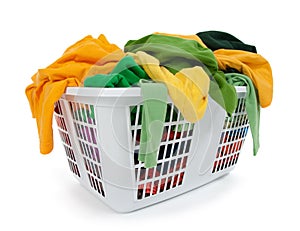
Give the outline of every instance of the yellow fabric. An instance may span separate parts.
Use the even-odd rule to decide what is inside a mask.
[[[94,67],[97,66],[105,66],[111,58],[111,60],[118,60],[118,55],[122,57],[121,49],[115,45],[108,42],[104,35],[100,35],[97,39],[91,36],[87,36],[66,49],[63,55],[53,63],[44,69],[39,69],[37,73],[32,76],[33,83],[28,86],[25,91],[29,102],[33,118],[36,118],[37,125],[40,142],[40,152],[43,154],[47,154],[51,152],[53,148],[53,141],[52,120],[54,107],[54,103],[61,97],[67,87],[72,86],[79,86],[82,80],[87,74],[102,71],[100,67]],[[110,63],[109,66],[105,67],[105,73],[109,71],[112,68]],[[116,53],[112,55],[115,51]]]
[[[177,37],[190,40],[194,40],[198,42],[202,47],[207,48],[207,47],[201,39],[196,35],[186,35],[172,34],[159,32],[155,32],[152,34],[158,34],[162,35],[169,36]]]
[[[195,122],[202,118],[206,110],[207,105],[208,101],[208,95],[210,80],[208,76],[202,67],[196,66],[192,68],[185,68],[181,70],[174,75],[169,70],[162,66],[160,66],[159,60],[152,56],[144,52],[140,51],[135,54],[131,53],[128,54],[132,55],[137,63],[142,66],[151,79],[157,82],[161,82],[166,84],[168,91],[169,95],[186,120],[190,122]]]
[[[219,49],[214,51],[215,56],[218,62],[218,65],[221,70],[225,70],[229,67],[235,69],[249,77],[250,77],[258,92],[259,100],[261,107],[266,107],[270,105],[272,101],[273,95],[273,80],[271,66],[265,58],[258,54],[250,52],[238,50]]]

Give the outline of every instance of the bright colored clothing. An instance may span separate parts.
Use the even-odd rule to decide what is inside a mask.
[[[202,67],[207,74],[212,76],[210,88],[209,92],[211,97],[224,108],[229,114],[233,113],[237,105],[237,96],[234,87],[227,83],[223,72],[218,70],[218,64],[213,53],[210,49],[202,47],[197,41],[193,40],[170,36],[155,34],[151,34],[140,39],[128,41],[125,47],[125,51],[135,53],[139,51],[143,51],[159,60],[160,65],[165,67],[162,71],[169,70],[173,75],[185,68],[191,68],[197,66]]]
[[[256,155],[258,151],[260,145],[259,140],[259,135],[260,113],[260,106],[257,97],[257,93],[255,88],[250,78],[245,75],[236,73],[226,73],[225,76],[228,82],[234,86],[246,86],[247,90],[246,92],[245,103],[245,107],[246,109],[252,136],[253,144],[253,154]]]
[[[80,86],[82,79],[86,77],[91,69],[99,63],[101,64],[101,59],[114,52],[120,52],[120,48],[115,45],[108,42],[104,35],[100,35],[97,39],[91,36],[87,36],[66,49],[62,56],[46,68],[37,70],[39,71],[32,77],[33,83],[26,88],[26,94],[30,105],[33,118],[36,118],[37,125],[40,142],[40,152],[43,154],[47,154],[51,152],[53,148],[53,138],[52,123],[54,104],[61,96],[67,87],[76,86]]]
[[[160,66],[159,60],[152,56],[144,52],[139,51],[135,54],[130,53],[135,59],[138,64],[142,66],[151,79],[157,82],[165,83],[168,89],[168,92],[173,101],[175,105],[180,111],[186,120],[191,122],[195,122],[202,118],[206,110],[207,105],[208,101],[208,93],[210,84],[210,80],[203,68],[198,66],[190,68],[185,68],[181,70],[174,75],[169,70],[162,66]]]
[[[87,77],[84,81],[84,86],[87,87],[129,87],[134,84],[138,83],[141,79],[149,79],[149,78],[145,72],[141,67],[137,65],[133,58],[130,56],[126,56],[120,60],[114,68],[110,74],[98,74],[93,76]]]
[[[157,166],[157,160],[159,149],[160,144],[163,133],[165,119],[167,106],[167,100],[168,94],[166,86],[162,83],[156,83],[149,81],[145,80],[141,80],[139,83],[143,100],[142,120],[142,124],[139,153],[138,160],[144,163],[145,168],[151,168]]]
[[[87,73],[86,73],[84,78],[82,78],[81,83],[83,84],[84,81],[86,77],[87,77],[99,74],[108,74],[112,72],[112,71],[122,58],[125,57],[125,53],[120,49],[108,54],[104,57],[99,60],[96,64],[91,66]]]
[[[255,53],[244,51],[238,50],[234,50],[220,49],[214,51],[220,69],[226,71],[227,68],[233,68],[245,75],[249,77],[252,81],[257,90],[260,104],[263,108],[268,106],[271,104],[273,95],[273,82],[272,71],[270,65],[266,59],[260,55]]]
[[[98,75],[91,76],[86,78],[84,82],[84,87],[99,87],[97,88],[105,87],[109,88],[120,87],[129,87],[131,86],[128,81],[128,79],[124,76],[120,74],[106,74],[108,75],[102,74],[96,74]]]

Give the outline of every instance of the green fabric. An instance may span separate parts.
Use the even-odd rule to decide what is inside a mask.
[[[164,125],[166,114],[167,102],[166,104],[168,94],[167,87],[163,84],[142,80],[139,82],[141,89],[143,100],[142,121],[142,125],[140,143],[140,148],[139,153],[138,160],[144,163],[145,168],[149,168],[153,167],[157,165],[157,158],[158,150],[161,140],[163,132]]]
[[[220,31],[203,31],[205,32],[200,32],[196,34],[204,43],[207,47],[214,51],[214,50],[221,49],[227,49],[242,50],[257,53],[256,48],[255,46],[246,44],[232,35],[228,33]]]
[[[110,88],[117,87],[130,87],[130,85],[126,77],[120,74],[98,74],[91,77],[86,78],[84,81],[84,87],[106,87]]]
[[[130,85],[132,85],[136,83],[141,79],[149,79],[148,75],[146,73],[134,60],[132,56],[126,56],[120,60],[114,68],[111,73],[111,74],[115,74],[115,73],[123,75],[128,81]]]
[[[214,93],[209,95],[212,97],[219,105],[221,105],[226,110],[229,115],[231,115],[235,110],[236,109],[238,100],[235,88],[227,83],[224,73],[218,70],[219,74],[214,76],[216,82],[210,82],[210,86],[209,93]]]
[[[247,89],[245,101],[245,105],[248,117],[250,127],[253,141],[253,154],[256,155],[258,151],[260,145],[259,140],[259,135],[260,113],[260,103],[259,105],[256,89],[253,84],[251,80],[248,76],[242,74],[234,73],[226,73],[225,76],[228,82],[234,86],[246,86]]]
[[[137,40],[131,40],[126,43],[124,50],[127,52],[132,52],[143,51],[155,57],[160,61],[160,65],[165,66],[168,70],[174,74],[182,69],[197,66],[201,66],[212,77],[209,92],[210,96],[230,114],[233,113],[237,105],[237,98],[235,88],[227,83],[223,72],[218,70],[218,64],[213,53],[210,49],[202,47],[197,41],[175,37],[156,34],[152,34]]]
[[[130,56],[125,56],[125,57],[121,59],[115,67],[110,74],[99,74],[89,77],[87,77],[84,81],[84,87],[129,87],[132,85],[137,83],[141,79],[149,79],[149,78],[143,69],[138,65],[136,63],[132,57]]]

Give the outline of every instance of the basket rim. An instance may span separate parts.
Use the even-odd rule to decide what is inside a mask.
[[[85,96],[96,97],[94,96],[103,97],[141,97],[141,89],[140,87],[136,87],[122,88],[123,87],[117,88],[104,88],[84,87],[67,87],[64,94],[71,95]],[[244,86],[235,86],[237,93],[245,93],[246,91],[246,87]]]

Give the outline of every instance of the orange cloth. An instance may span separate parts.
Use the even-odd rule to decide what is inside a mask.
[[[155,32],[152,34],[156,34],[168,36],[177,37],[190,40],[194,40],[198,42],[202,47],[207,48],[207,47],[201,39],[196,35],[186,35],[172,34],[159,32]]]
[[[125,53],[120,48],[112,53],[109,54],[99,60],[95,65],[91,66],[91,67],[85,75],[85,77],[81,79],[82,86],[86,77],[95,76],[93,75],[102,74],[109,74],[115,67],[120,60],[124,57],[125,57]]]
[[[258,54],[250,52],[238,50],[220,49],[214,51],[214,54],[218,62],[219,69],[224,70],[228,68],[233,68],[249,77],[250,77],[258,92],[260,106],[264,108],[270,105],[272,101],[273,95],[273,80],[271,66],[265,58]]]
[[[97,39],[91,36],[87,36],[66,49],[62,56],[45,69],[39,69],[37,73],[32,76],[33,83],[26,88],[25,92],[29,102],[33,118],[36,118],[37,125],[40,142],[40,152],[43,154],[47,154],[51,152],[53,148],[53,138],[52,123],[54,104],[61,96],[67,87],[72,86],[79,86],[84,78],[91,73],[102,73],[101,66],[109,65],[105,68],[104,73],[110,72],[113,67],[113,65],[108,61],[111,60],[116,63],[125,55],[120,48],[115,45],[108,42],[104,35],[100,35]]]

